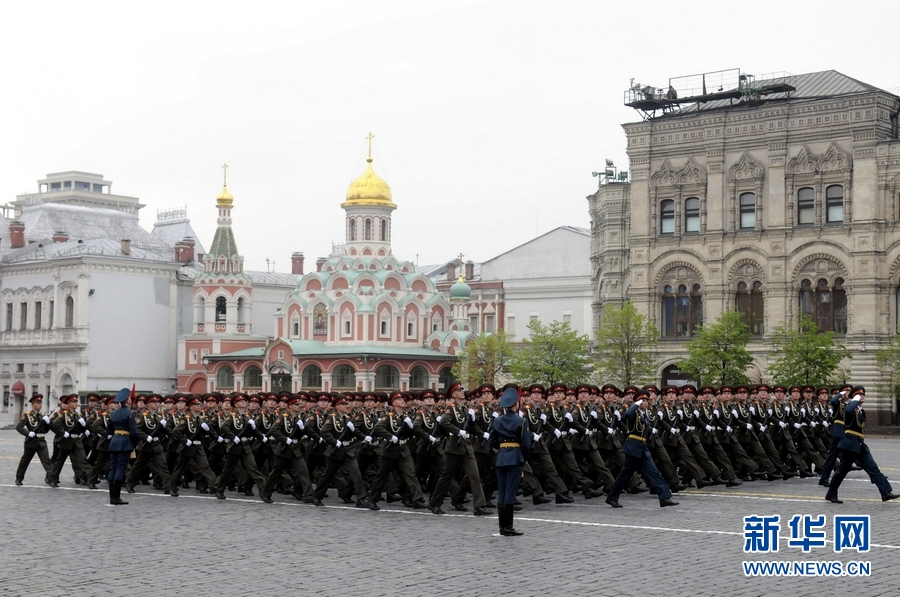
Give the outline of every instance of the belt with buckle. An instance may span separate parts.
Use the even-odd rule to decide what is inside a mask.
[[[398,445],[404,445],[408,443],[408,439],[403,439],[398,441]]]
[[[643,442],[646,442],[646,438],[632,434],[630,434],[627,438],[632,439]]]
[[[35,434],[34,438],[45,438],[45,434]]]
[[[126,430],[114,430],[114,434],[116,435],[125,436],[130,435],[130,431]]]
[[[70,434],[70,438],[77,439],[81,439],[83,436],[83,434]]]
[[[516,442],[501,442],[500,444],[500,448],[521,448],[520,443]]]

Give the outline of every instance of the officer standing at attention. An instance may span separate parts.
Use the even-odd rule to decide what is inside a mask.
[[[507,388],[501,396],[499,404],[504,413],[495,418],[489,437],[489,442],[492,447],[498,449],[495,468],[498,488],[497,498],[499,521],[500,536],[519,536],[523,533],[514,529],[513,522],[515,498],[522,476],[523,467],[531,447],[532,437],[526,421],[518,415],[516,406],[519,400],[519,391],[514,388]]]
[[[646,441],[650,434],[646,413],[649,395],[644,389],[634,394],[634,402],[627,410],[624,416],[628,433],[627,439],[622,449],[625,456],[625,462],[605,502],[616,509],[622,507],[618,502],[618,498],[625,486],[629,483],[634,472],[640,470],[653,484],[656,489],[661,507],[674,506],[679,504],[671,499],[672,494],[655,464],[649,451],[646,446]]]
[[[128,502],[121,500],[121,490],[124,480],[130,454],[134,449],[138,442],[136,415],[131,409],[133,392],[124,387],[116,396],[115,402],[119,404],[118,408],[110,414],[107,426],[107,436],[111,436],[109,447],[109,470],[108,477],[110,501],[110,505],[127,505]]]

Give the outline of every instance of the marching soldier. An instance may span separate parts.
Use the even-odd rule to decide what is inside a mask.
[[[265,479],[257,468],[255,459],[251,448],[253,441],[259,437],[255,420],[246,413],[247,401],[246,396],[239,394],[234,397],[234,410],[224,416],[224,420],[219,431],[219,435],[225,438],[227,447],[224,465],[216,486],[216,497],[221,500],[227,499],[224,493],[230,477],[237,467],[241,465],[249,479],[241,479],[239,483],[245,487],[244,491],[245,495],[253,495],[251,486],[254,481],[259,488],[265,487]]]
[[[224,438],[211,432],[211,428],[205,418],[201,413],[203,404],[200,397],[195,397],[190,399],[187,412],[180,418],[177,426],[172,431],[171,441],[177,446],[178,457],[174,468],[170,476],[169,488],[171,497],[179,497],[178,487],[182,475],[185,469],[189,467],[197,476],[204,479],[207,487],[212,488],[216,486],[216,477],[211,470],[202,443],[209,435],[215,443],[224,443]]]
[[[153,472],[154,482],[161,481],[165,493],[169,493],[169,475],[162,441],[167,435],[167,420],[159,415],[160,397],[154,394],[147,397],[145,404],[146,410],[136,414],[138,443],[135,449],[136,459],[126,477],[126,492],[135,493],[135,487],[145,474],[148,468]]]
[[[108,469],[109,465],[109,447],[111,440],[106,432],[109,424],[109,418],[111,411],[118,407],[114,396],[107,396],[102,401],[103,406],[95,411],[93,419],[89,423],[92,435],[96,437],[95,450],[96,457],[91,467],[88,477],[88,486],[95,486],[99,481],[100,475],[105,473]]]
[[[86,420],[77,413],[78,401],[78,396],[74,394],[64,400],[59,416],[51,422],[51,428],[57,436],[58,444],[58,450],[57,459],[50,474],[50,487],[58,487],[59,477],[66,460],[70,459],[76,478],[87,478],[88,474],[87,465],[82,440],[86,435],[90,435]]]
[[[301,412],[302,399],[298,397],[289,398],[286,411],[282,412],[270,428],[273,457],[273,463],[264,487],[260,490],[263,501],[270,502],[273,491],[286,472],[292,480],[292,496],[299,501],[312,494],[311,482],[310,477],[303,454],[301,440],[305,432]]]
[[[366,489],[360,473],[356,459],[360,441],[363,437],[349,415],[352,410],[345,395],[340,394],[331,401],[333,412],[326,417],[320,433],[325,449],[325,470],[317,481],[315,490],[312,497],[316,506],[325,505],[321,501],[338,472],[349,477],[353,488],[347,488],[344,495],[356,493],[356,507],[363,508],[369,507],[366,497]]]
[[[411,418],[405,414],[406,402],[398,392],[390,397],[388,404],[391,409],[374,428],[374,435],[382,440],[378,472],[373,481],[368,494],[369,509],[379,510],[377,503],[381,497],[381,493],[390,474],[396,471],[403,479],[411,495],[409,505],[416,509],[426,508],[424,497],[415,473],[415,466],[407,444],[414,435],[414,424]]]
[[[49,475],[52,470],[52,466],[45,437],[50,425],[50,417],[40,412],[44,397],[40,394],[35,394],[30,399],[31,410],[23,414],[15,429],[25,437],[24,446],[24,452],[20,460],[16,473],[15,482],[16,486],[22,486],[26,471],[33,457],[36,453],[45,471],[45,475]]]

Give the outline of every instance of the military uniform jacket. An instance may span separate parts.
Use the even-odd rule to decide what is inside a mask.
[[[78,420],[82,417],[76,412],[67,411],[61,411],[57,418],[53,419],[50,426],[53,431],[57,436],[58,446],[60,449],[69,450],[74,449],[76,443],[81,442],[86,426],[82,426]],[[71,436],[65,439],[64,435],[67,431]]]
[[[107,433],[109,420],[109,412],[105,410],[95,411],[95,415],[89,426],[91,430],[92,435],[98,437],[94,447],[98,450],[108,452],[110,440]]]
[[[777,399],[772,404],[772,414],[770,418],[772,434],[773,439],[793,439],[792,430],[792,421],[785,409]]]
[[[442,453],[441,441],[432,442],[430,438],[440,439],[440,427],[435,413],[426,409],[422,409],[417,412],[414,418],[414,434],[417,439],[415,450],[415,454],[438,454]]]
[[[225,443],[229,445],[226,449],[227,453],[232,454],[252,453],[252,442],[259,437],[259,433],[250,422],[250,417],[245,413],[243,414],[235,410],[230,413],[223,416],[221,420],[221,425],[219,431],[219,435],[225,438]],[[234,441],[237,436],[241,441],[238,443]]]
[[[662,435],[658,411],[657,412],[656,407],[651,405],[643,415],[649,428],[649,432],[646,439],[646,447],[650,449],[659,448],[663,447]]]
[[[46,446],[45,434],[50,428],[48,421],[50,417],[32,410],[24,413],[16,427],[16,430],[25,437],[24,447],[31,449],[38,449]],[[35,432],[35,438],[28,437],[29,432]]]
[[[271,429],[277,420],[277,416],[275,412],[270,412],[262,409],[255,418],[257,429],[259,436],[252,446],[254,452],[261,455],[267,455],[272,452],[271,439],[272,434]]]
[[[750,411],[747,403],[735,400],[729,407],[732,417],[731,425],[733,428],[735,437],[741,442],[749,442],[756,439],[755,428],[753,424],[753,413]],[[746,428],[749,424],[750,429]]]
[[[301,441],[306,432],[305,429],[301,429],[298,424],[302,419],[302,412],[295,417],[290,411],[283,411],[270,428],[270,442],[272,451],[276,456],[284,458],[296,457],[297,458],[302,457],[303,453]],[[292,441],[289,446],[286,441],[290,437]]]
[[[675,447],[684,444],[681,434],[682,430],[680,426],[680,421],[676,409],[673,405],[664,405],[657,408],[657,415],[659,418],[659,426],[661,430],[663,444],[668,447]]]
[[[399,416],[392,410],[379,420],[374,429],[374,435],[382,440],[380,451],[381,458],[402,459],[412,457],[409,448],[409,442],[414,436],[414,423],[412,428],[404,422],[407,416]],[[398,438],[397,444],[391,441],[392,435]]]
[[[484,436],[485,433],[489,433],[493,423],[493,411],[483,403],[474,408],[476,415],[475,421],[470,426],[474,452],[479,453],[491,453],[492,449],[489,442]]]
[[[718,418],[715,413],[718,409],[713,407],[705,401],[698,406],[699,416],[696,417],[698,421],[698,425],[701,429],[701,442],[713,445],[720,444],[717,431],[718,427]],[[705,429],[710,426],[712,430]]]
[[[864,445],[864,432],[866,421],[866,414],[858,399],[853,399],[847,403],[844,409],[845,432],[838,444],[839,449],[851,451],[855,453],[861,453],[868,448]]]
[[[526,404],[523,408],[524,419],[528,422],[531,433],[541,435],[541,440],[536,440],[533,439],[530,452],[537,453],[548,453],[544,431],[540,408],[530,404]]]
[[[447,409],[442,416],[440,423],[440,429],[445,438],[443,447],[446,454],[461,455],[475,455],[471,443],[466,439],[460,438],[459,431],[464,429],[468,431],[470,419],[465,405],[458,405],[454,404]]]
[[[184,416],[180,418],[177,426],[172,430],[171,439],[176,447],[176,451],[183,456],[190,458],[196,455],[198,451],[203,449],[202,443],[206,438],[217,443],[218,435],[211,431],[205,431],[201,425],[206,422],[208,427],[212,428],[203,414],[194,414],[188,411]],[[189,438],[192,442],[191,446],[185,445]]]
[[[552,452],[565,451],[571,451],[571,446],[567,439],[568,434],[569,422],[565,415],[570,414],[563,406],[551,403],[546,410],[547,418],[545,426],[553,435],[549,437],[550,441],[549,447]],[[557,438],[556,431],[559,431],[561,435]]]
[[[109,448],[109,452],[130,452],[134,450],[139,441],[136,420],[136,413],[127,407],[121,406],[111,413],[107,425],[106,435],[111,436]]]
[[[676,406],[683,414],[683,421],[684,425],[681,436],[686,445],[698,444],[701,443],[701,424],[699,418],[699,410],[696,404],[690,401],[686,401]]]
[[[834,437],[839,438],[843,437],[845,431],[844,410],[845,406],[840,393],[835,393],[829,400],[832,416],[832,423],[829,432],[830,437]]]
[[[163,447],[159,440],[168,436],[168,432],[167,428],[159,423],[160,416],[148,410],[140,413],[136,413],[137,431],[139,442],[136,447],[136,451],[159,452],[163,451]],[[149,436],[154,439],[149,443],[146,441]]]
[[[307,453],[311,455],[314,454],[323,455],[327,447],[324,443],[324,439],[322,436],[322,429],[326,421],[327,415],[316,409],[309,412],[304,422],[305,428],[307,432],[306,436],[309,440],[307,446]]]
[[[569,426],[569,432],[572,438],[571,443],[572,448],[578,450],[594,450],[598,448],[594,438],[595,419],[591,413],[597,414],[589,405],[579,403],[574,406],[571,412],[573,419]]]
[[[635,403],[627,409],[624,417],[629,434],[622,449],[623,453],[627,455],[639,458],[644,456],[651,457],[645,443],[651,432],[647,416],[639,410],[639,405]]]
[[[618,412],[615,406],[606,406],[597,408],[599,417],[596,425],[597,431],[595,435],[596,443],[599,449],[610,451],[617,451],[621,449],[622,445],[619,435],[619,430],[620,422],[612,412]],[[608,431],[612,429],[612,434]]]
[[[495,466],[499,467],[508,466],[519,466],[524,464],[528,456],[532,438],[528,426],[528,421],[511,411],[509,411],[495,419],[490,435],[489,442],[490,446],[498,450],[497,458]]]
[[[360,445],[360,440],[365,437],[350,416],[341,414],[335,411],[326,417],[321,430],[321,436],[325,445],[325,457],[341,460],[348,458],[356,458]],[[342,443],[341,447],[336,446],[338,439]],[[354,428],[351,430],[347,423],[351,423]]]

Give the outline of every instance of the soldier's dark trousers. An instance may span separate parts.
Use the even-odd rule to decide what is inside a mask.
[[[474,507],[483,507],[487,504],[480,480],[477,464],[473,454],[462,455],[452,454],[445,454],[445,466],[431,496],[430,503],[433,507],[440,507],[450,487],[452,479],[460,468],[469,480],[472,493]]]
[[[552,491],[556,494],[566,493],[568,490],[565,484],[559,476],[551,457],[548,452],[539,452],[531,451],[527,460],[531,466],[535,476],[538,478],[546,478]]]
[[[230,452],[226,454],[224,467],[216,485],[217,493],[223,493],[228,483],[229,478],[238,466],[242,465],[247,475],[249,475],[259,488],[265,487],[265,479],[257,468],[255,458],[252,452],[246,451],[242,451],[236,454]]]
[[[212,488],[216,487],[217,480],[210,467],[205,453],[202,448],[198,448],[195,454],[189,456],[182,452],[178,456],[170,478],[169,488],[171,493],[177,493],[181,478],[186,468],[188,468],[195,473],[195,479],[199,482],[201,475],[206,482],[208,487]]]
[[[379,469],[373,481],[368,494],[369,500],[374,503],[381,499],[381,493],[391,472],[395,471],[402,476],[410,492],[410,499],[417,501],[424,498],[421,487],[416,477],[414,465],[411,458],[402,458],[396,459],[382,456],[379,465]]]
[[[823,483],[829,481],[829,478],[838,458],[840,451],[838,447],[841,437],[831,437],[829,452],[821,468],[821,474],[820,479]]]
[[[44,445],[39,448],[25,448],[17,469],[15,478],[18,482],[24,480],[27,468],[35,454],[37,454],[44,469],[46,474],[50,474],[53,469],[49,454],[48,448]]]
[[[163,488],[168,488],[169,484],[169,471],[166,464],[164,451],[161,446],[158,448],[153,448],[139,452],[136,459],[127,475],[127,486],[131,488],[135,487],[145,475],[148,468],[151,470],[156,480],[161,480]]]
[[[108,481],[111,483],[119,483],[124,481],[130,454],[130,450],[128,451],[115,451],[109,452],[110,458],[110,467],[108,477]]]
[[[321,500],[325,495],[331,483],[339,471],[348,476],[354,488],[354,492],[358,499],[363,499],[367,493],[355,457],[345,456],[341,458],[325,458],[326,463],[325,470],[317,481],[315,490],[313,494],[314,499]]]
[[[71,450],[59,448],[57,454],[57,459],[53,466],[50,475],[50,480],[58,483],[61,472],[67,459],[71,459],[71,465],[76,477],[82,477],[86,478],[88,473],[83,447],[78,442]]]
[[[657,496],[660,502],[670,498],[672,494],[670,490],[656,466],[648,451],[645,449],[642,457],[637,457],[625,454],[625,463],[622,469],[609,493],[608,500],[613,501],[617,501],[621,493],[630,482],[633,474],[638,471],[650,479],[657,492]]]
[[[96,484],[99,480],[99,476],[107,470],[109,465],[109,452],[105,450],[98,450],[96,452],[96,458],[94,463],[91,467],[88,477],[88,484]]]
[[[860,454],[847,450],[840,450],[840,463],[831,480],[826,497],[834,498],[838,497],[838,489],[855,462],[869,475],[871,482],[877,486],[881,496],[891,492],[892,488],[886,477],[879,469],[868,447],[862,442]]]
[[[614,484],[615,479],[607,467],[606,464],[596,449],[586,450],[575,449],[573,450],[576,461],[583,461],[588,463],[595,473],[595,481],[600,481],[607,490]]]
[[[265,497],[271,497],[273,491],[284,473],[288,473],[294,486],[293,493],[295,497],[300,497],[311,495],[311,482],[304,457],[291,454],[287,457],[279,456],[274,456],[274,463],[261,492]]]
[[[497,500],[498,506],[505,505],[514,505],[516,494],[522,477],[523,465],[517,465],[515,466],[505,466],[495,467],[498,487]]]
[[[703,443],[703,447],[711,458],[722,470],[722,475],[725,480],[733,480],[737,477],[730,458],[720,443],[709,443]]]

